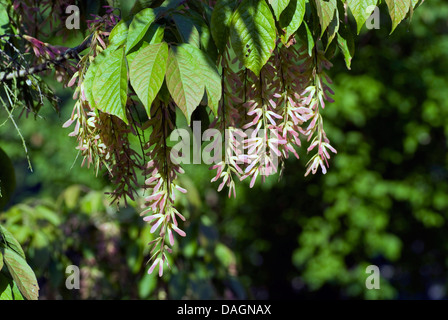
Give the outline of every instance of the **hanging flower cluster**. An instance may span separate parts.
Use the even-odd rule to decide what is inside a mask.
[[[270,58],[258,75],[241,65],[236,58],[232,58],[229,46],[218,59],[221,69],[221,88],[222,96],[218,110],[218,116],[210,126],[225,134],[224,142],[216,140],[212,145],[222,144],[221,159],[209,168],[216,171],[211,182],[219,182],[218,191],[228,187],[228,196],[236,196],[236,181],[248,179],[251,189],[260,175],[263,182],[266,177],[277,173],[291,152],[298,159],[298,151],[304,138],[310,142],[308,153],[317,147],[317,153],[310,160],[306,173],[316,173],[318,166],[325,174],[329,157],[328,150],[336,152],[326,136],[320,111],[333,93],[329,86],[331,81],[324,70],[331,67],[324,54],[316,49],[309,54],[307,48],[297,48],[293,45],[286,46],[278,43]],[[168,254],[172,252],[176,234],[182,236],[186,235],[179,225],[179,219],[185,222],[185,218],[174,206],[176,192],[187,192],[176,183],[177,175],[184,172],[166,141],[175,127],[173,122],[176,105],[172,100],[159,97],[155,99],[150,108],[150,118],[143,126],[133,119],[129,104],[134,102],[129,98],[125,109],[130,126],[115,116],[104,113],[89,104],[84,86],[87,68],[100,53],[107,48],[107,38],[111,27],[116,22],[111,8],[107,17],[97,17],[88,23],[93,31],[89,54],[82,58],[69,86],[77,84],[74,97],[78,99],[71,117],[63,126],[68,126],[76,122],[74,130],[70,135],[78,137],[80,151],[87,166],[94,164],[97,171],[105,165],[116,188],[111,194],[114,202],[127,197],[133,200],[139,185],[137,170],[142,170],[145,180],[142,188],[150,192],[144,199],[143,220],[150,225],[150,232],[159,235],[150,243],[151,265],[148,272],[152,273],[157,267],[161,277],[165,263],[169,267]],[[129,143],[129,135],[139,136],[138,131],[144,132],[148,129],[151,133],[147,141],[141,141],[146,163],[140,166],[141,159]]]
[[[141,157],[131,146],[129,139],[130,135],[138,136],[137,128],[126,125],[126,123],[117,117],[103,113],[100,114],[101,122],[101,128],[100,139],[106,147],[106,160],[108,164],[110,179],[115,188],[110,194],[112,198],[112,203],[119,203],[122,198],[126,207],[127,205],[127,198],[134,200],[139,186],[136,170],[140,167]]]
[[[311,121],[306,129],[305,135],[311,143],[307,150],[309,153],[317,147],[317,152],[308,162],[305,177],[311,172],[315,174],[320,166],[323,174],[325,174],[329,165],[328,160],[330,157],[328,150],[334,153],[338,152],[332,147],[323,127],[323,119],[320,113],[320,108],[325,109],[325,101],[330,102],[335,101],[329,96],[335,94],[329,86],[332,82],[326,73],[325,69],[329,70],[332,65],[326,58],[322,52],[316,52],[313,57],[314,63],[310,77],[310,83],[302,93],[303,98],[302,102],[308,109],[307,116]],[[307,62],[311,65],[313,63]]]
[[[234,176],[242,180],[250,177],[250,187],[253,187],[258,176],[262,176],[262,181],[268,176],[278,172],[278,168],[291,153],[299,159],[297,150],[302,144],[301,139],[312,140],[308,152],[318,146],[318,153],[311,158],[305,175],[316,172],[319,165],[325,175],[329,157],[328,150],[336,153],[325,134],[320,109],[325,107],[325,101],[333,102],[330,96],[333,92],[329,86],[332,82],[324,70],[332,66],[323,53],[317,50],[310,56],[305,48],[297,49],[293,46],[287,47],[278,45],[272,57],[262,69],[259,76],[245,69],[235,72],[225,66],[230,57],[226,56],[222,61],[223,73],[227,80],[223,82],[224,97],[222,102],[219,123],[226,131],[226,159],[212,167],[218,171],[212,182],[222,178],[218,191],[226,184],[229,188],[229,197],[234,187]]]
[[[77,83],[73,98],[77,99],[71,117],[64,123],[63,127],[68,127],[75,122],[74,130],[68,135],[77,137],[78,143],[77,148],[83,157],[82,166],[87,165],[87,167],[94,165],[96,175],[103,166],[107,168],[111,181],[116,188],[111,192],[112,202],[118,204],[122,198],[127,205],[127,197],[133,201],[139,185],[137,178],[136,170],[140,167],[141,156],[130,146],[129,135],[138,135],[138,122],[133,122],[133,126],[128,126],[124,121],[117,117],[100,111],[90,104],[86,95],[85,81],[88,68],[96,57],[107,48],[106,40],[112,27],[116,24],[117,17],[111,13],[115,10],[109,7],[104,17],[96,17],[88,22],[92,31],[89,53],[83,56],[77,65],[77,70],[68,83],[69,88]]]
[[[216,175],[210,182],[221,180],[217,190],[220,191],[226,186],[228,187],[228,198],[232,196],[236,197],[236,192],[235,177],[240,181],[243,172],[240,166],[242,164],[241,157],[243,154],[243,141],[245,134],[237,128],[241,117],[239,110],[244,102],[245,94],[243,82],[244,82],[245,70],[241,70],[236,74],[232,69],[229,62],[231,58],[228,50],[226,50],[224,55],[221,59],[222,69],[222,91],[223,97],[218,112],[220,116],[213,122],[211,126],[220,130],[225,133],[225,138],[223,144],[223,154],[222,160],[209,169],[216,170]]]
[[[244,148],[248,152],[240,157],[247,165],[241,178],[243,180],[249,177],[251,178],[250,187],[253,187],[258,176],[261,175],[263,180],[267,177],[277,172],[278,164],[278,160],[281,155],[278,147],[286,142],[277,129],[277,121],[282,118],[277,109],[277,105],[273,99],[276,70],[271,61],[263,67],[258,77],[252,72],[248,72],[248,83],[247,100],[243,105],[246,110],[247,116],[252,117],[250,121],[242,126],[243,130],[253,129],[248,133],[244,143]]]
[[[105,36],[100,30],[92,34],[92,39],[90,45],[89,53],[83,56],[77,65],[78,69],[66,86],[70,87],[77,84],[73,97],[76,101],[70,118],[63,125],[64,128],[71,126],[75,122],[74,130],[68,135],[77,137],[78,143],[77,148],[83,157],[82,166],[86,164],[88,168],[94,163],[96,174],[108,158],[108,152],[106,146],[101,139],[101,121],[100,116],[101,112],[96,112],[94,107],[90,105],[86,95],[85,80],[88,68],[99,53],[107,47],[102,38]]]
[[[151,242],[150,274],[158,267],[160,276],[174,244],[176,234],[186,236],[178,222],[186,219],[175,207],[175,194],[187,192],[175,181],[183,171],[167,141],[176,126],[175,115],[178,109],[190,120],[196,113],[198,106],[207,101],[211,112],[217,115],[211,125],[226,138],[214,140],[204,151],[215,150],[212,182],[218,182],[218,192],[228,187],[228,196],[236,196],[236,181],[248,180],[252,189],[260,175],[262,180],[283,170],[285,161],[292,153],[297,159],[304,140],[307,144],[307,152],[313,154],[307,164],[305,175],[315,174],[320,168],[325,175],[329,166],[330,152],[336,153],[326,134],[321,113],[332,98],[331,80],[326,72],[332,67],[321,48],[340,48],[348,67],[353,56],[351,30],[341,18],[349,6],[356,19],[356,2],[343,6],[335,5],[336,1],[297,1],[280,5],[275,1],[211,1],[137,1],[130,11],[132,17],[120,22],[119,10],[110,6],[101,7],[102,15],[95,15],[86,22],[90,36],[74,49],[51,45],[40,40],[49,29],[57,35],[66,35],[68,29],[63,27],[58,30],[53,25],[66,23],[68,6],[82,3],[65,0],[0,0],[0,9],[8,11],[1,17],[9,21],[5,29],[13,34],[0,35],[0,63],[6,71],[0,72],[0,79],[12,108],[11,94],[22,94],[27,109],[37,112],[50,91],[35,74],[55,69],[57,79],[75,88],[73,97],[76,101],[70,118],[62,127],[75,126],[69,136],[76,137],[83,166],[93,166],[97,174],[104,167],[115,188],[111,193],[112,202],[127,204],[127,199],[135,200],[140,188],[147,192],[142,215],[157,238]],[[393,17],[394,28],[417,4],[401,4],[401,16]],[[139,140],[141,153],[135,151],[133,137]],[[15,46],[16,39],[24,40],[22,46]],[[139,108],[145,109],[145,116],[139,115]],[[9,90],[9,81],[15,89]],[[14,81],[20,77],[27,81]],[[146,140],[145,132],[151,132]]]
[[[309,67],[309,64],[300,61],[305,59],[292,45],[288,48],[283,47],[278,49],[276,56],[276,62],[278,73],[278,77],[273,81],[273,86],[282,89],[278,92],[273,94],[274,100],[281,108],[280,119],[278,123],[278,129],[285,143],[280,146],[282,155],[282,159],[288,159],[291,152],[298,160],[299,158],[296,148],[301,147],[301,143],[300,136],[305,134],[305,130],[302,127],[304,123],[310,119],[309,110],[300,103],[302,99],[300,93],[308,82],[309,75],[306,71]]]
[[[176,163],[176,159],[172,159],[171,147],[167,146],[167,140],[169,135],[174,128],[170,113],[176,107],[172,104],[167,105],[157,100],[152,107],[151,118],[144,126],[152,128],[152,132],[146,145],[148,161],[145,167],[144,174],[149,177],[145,182],[145,188],[150,189],[150,195],[145,198],[145,203],[146,210],[141,213],[141,215],[151,214],[149,216],[145,216],[143,220],[151,224],[151,234],[158,230],[159,236],[149,244],[152,246],[151,253],[152,255],[150,259],[153,263],[148,272],[152,273],[155,267],[159,267],[159,276],[162,276],[164,262],[169,267],[167,256],[167,252],[171,254],[172,250],[169,246],[174,246],[174,232],[183,237],[187,234],[179,228],[177,217],[185,222],[185,218],[174,206],[176,190],[186,194],[186,190],[179,186],[176,182],[177,175],[184,173],[183,169]]]

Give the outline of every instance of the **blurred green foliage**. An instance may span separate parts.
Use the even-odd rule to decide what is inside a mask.
[[[79,167],[80,159],[76,160],[75,142],[61,126],[70,115],[72,104],[70,92],[53,83],[65,102],[59,117],[51,108],[44,108],[36,120],[22,118],[18,123],[27,141],[34,172],[29,172],[20,139],[8,123],[0,127],[0,145],[14,161],[18,187],[7,211],[0,214],[0,220],[23,245],[30,263],[38,276],[42,298],[124,299],[205,298],[307,299],[328,298],[349,299],[447,299],[448,235],[446,228],[448,201],[448,159],[447,155],[448,115],[448,3],[441,0],[425,2],[415,13],[411,25],[403,24],[390,36],[390,20],[383,14],[379,30],[363,30],[356,43],[357,49],[351,71],[347,71],[339,53],[332,71],[336,103],[327,106],[323,113],[328,135],[339,152],[331,160],[329,173],[324,176],[303,177],[306,158],[288,161],[281,181],[274,177],[250,190],[245,182],[237,187],[237,199],[227,199],[226,194],[217,192],[206,166],[188,165],[180,183],[190,191],[177,199],[187,217],[186,236],[173,254],[172,269],[161,278],[146,274],[147,244],[152,238],[138,214],[138,202],[119,210],[109,204],[106,179],[93,177],[93,171]],[[81,267],[81,291],[65,289],[65,267],[72,263]],[[372,264],[379,265],[381,273],[381,290],[366,290],[366,267]]]

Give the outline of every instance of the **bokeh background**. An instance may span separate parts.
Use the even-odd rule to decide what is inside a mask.
[[[36,119],[22,117],[18,122],[28,146],[33,172],[29,170],[21,141],[10,122],[0,122],[0,146],[14,162],[17,185],[13,198],[0,215],[0,221],[22,244],[41,287],[40,299],[410,299],[448,299],[448,153],[448,2],[441,0],[426,1],[415,13],[411,23],[405,21],[390,35],[391,24],[383,6],[379,30],[363,30],[356,40],[356,53],[350,71],[339,53],[330,74],[334,81],[335,101],[323,111],[327,134],[339,153],[331,159],[329,173],[304,178],[307,156],[302,152],[301,160],[288,160],[282,179],[274,177],[250,190],[246,182],[238,184],[237,199],[228,199],[225,193],[216,192],[217,185],[209,182],[213,176],[206,165],[189,165],[180,180],[189,193],[180,199],[178,205],[187,217],[187,237],[179,241],[174,252],[172,270],[161,277],[147,274],[148,243],[153,237],[139,215],[138,202],[118,210],[104,193],[111,190],[107,179],[101,172],[96,178],[92,169],[80,168],[81,159],[77,158],[76,143],[61,126],[70,116],[73,105],[72,92],[49,78],[49,82],[62,99],[61,114],[57,115],[51,107],[44,108]],[[81,290],[67,290],[65,286],[65,267],[74,264],[81,268]],[[376,264],[381,271],[381,290],[366,290],[366,266]],[[67,46],[80,41],[79,34],[62,43]],[[0,119],[7,119],[5,111],[0,109]],[[124,2],[126,11],[133,1]],[[91,0],[88,8],[96,7]]]

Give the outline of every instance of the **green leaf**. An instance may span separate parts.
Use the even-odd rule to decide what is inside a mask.
[[[351,11],[356,21],[357,27],[357,33],[359,34],[360,31],[362,27],[370,16],[374,10],[378,2],[378,0],[346,0],[347,4]]]
[[[223,266],[224,265],[228,269],[231,265],[235,265],[236,261],[236,259],[234,254],[228,247],[221,243],[217,243],[216,247],[215,248],[215,254]]]
[[[160,0],[137,0],[131,10],[131,14],[135,14],[146,8],[147,8],[151,7],[154,3],[155,2]]]
[[[172,16],[183,42],[188,43],[197,47],[200,48],[200,36],[198,31],[195,25],[191,19],[185,15],[175,14]]]
[[[301,38],[306,38],[304,39],[307,43],[308,53],[309,56],[312,56],[313,52],[312,52],[314,48],[315,44],[314,38],[309,28],[307,23],[304,20],[303,23],[299,30],[299,34]]]
[[[269,7],[264,0],[248,0],[242,2],[236,10],[231,21],[230,34],[232,46],[237,56],[244,66],[252,71],[258,76],[262,68],[269,59],[276,45],[276,30],[274,17],[272,15]]]
[[[112,30],[109,36],[109,45],[111,46],[115,46],[117,47],[126,43],[128,34],[128,25],[125,20],[120,20],[117,24]]]
[[[329,25],[327,31],[328,35],[326,45],[326,50],[332,42],[336,35],[339,29],[339,14],[338,10],[336,10],[335,15],[333,19]]]
[[[162,42],[164,37],[165,27],[158,24],[152,24],[145,35],[136,46],[126,54],[126,59],[128,63],[128,65],[131,65],[135,57],[139,52],[141,50],[151,44],[155,44],[160,43]]]
[[[126,62],[124,54],[124,49],[118,49],[108,55],[107,59],[104,59],[98,69],[95,76],[92,93],[97,108],[102,111],[116,116],[128,123],[126,116],[127,87],[127,73]]]
[[[347,67],[350,71],[351,67],[351,62],[354,55],[354,51],[355,49],[353,36],[350,29],[345,25],[343,25],[340,30],[337,36],[337,39],[338,45],[344,57],[346,64]]]
[[[9,29],[9,22],[10,24],[9,17],[7,11],[7,4],[0,2],[0,35],[8,33]]]
[[[5,228],[0,225],[0,247],[2,243],[3,245],[4,243],[5,247],[11,249],[24,259],[26,259],[25,256],[24,252],[20,244],[10,232]]]
[[[199,53],[201,58],[199,61],[200,67],[200,76],[205,86],[208,101],[208,105],[215,115],[217,115],[219,106],[219,102],[221,98],[222,92],[221,81],[221,77],[219,73],[213,60],[207,55],[202,51]]]
[[[161,7],[168,9],[174,9],[178,7],[184,2],[187,2],[183,0],[166,0],[162,3]]]
[[[129,29],[127,39],[126,54],[143,38],[150,26],[156,19],[156,13],[152,8],[148,8],[143,10],[136,14],[131,23]]]
[[[34,208],[34,215],[37,219],[41,219],[58,227],[61,223],[61,218],[58,213],[44,205],[39,205]]]
[[[288,7],[290,1],[288,0],[268,0],[268,1],[272,8],[274,12],[274,14],[278,21],[280,20],[280,16],[283,11]]]
[[[147,299],[154,291],[157,287],[157,278],[147,273],[145,273],[140,281],[139,280],[138,286],[138,290],[140,299]]]
[[[317,15],[318,15],[321,27],[321,37],[334,18],[337,6],[337,1],[335,0],[315,0]]]
[[[217,48],[211,34],[209,26],[202,16],[197,13],[191,10],[189,13],[191,20],[198,31],[200,36],[200,49],[208,54],[212,60],[216,61],[218,57],[218,53]]]
[[[95,76],[98,70],[98,68],[111,51],[112,51],[110,47],[97,55],[91,63],[86,73],[82,86],[85,93],[86,98],[92,108],[96,108],[95,102],[93,96],[93,86],[95,78]]]
[[[0,300],[25,300],[17,287],[17,286],[12,279],[8,278],[5,274],[0,272]]]
[[[285,32],[283,39],[284,43],[288,42],[289,38],[296,32],[302,23],[306,10],[306,0],[291,0],[287,8],[283,12],[280,17],[280,21],[279,22],[281,27]]]
[[[0,249],[0,272],[2,269],[4,264],[3,261],[3,255]]]
[[[195,47],[188,44],[184,44],[179,46],[170,48],[166,73],[166,79],[167,87],[174,101],[184,114],[186,116],[187,122],[189,125],[191,115],[202,99],[204,91],[204,86],[202,82],[198,80],[197,75],[199,67],[198,57],[193,55],[191,50],[187,50],[186,47],[189,46],[195,49]]]
[[[394,31],[397,26],[406,16],[410,8],[411,4],[411,0],[385,0],[386,4],[387,4],[392,21],[392,26],[391,33]]]
[[[217,113],[218,104],[221,97],[221,92],[220,77],[214,62],[201,50],[189,44],[184,44],[170,49],[167,66],[166,79],[166,83],[169,91],[172,97],[187,119],[188,126],[190,123],[191,115],[201,101],[204,94],[204,89],[206,90],[208,99],[208,104],[215,114]]]
[[[141,50],[139,52],[134,59],[130,67],[130,81],[137,95],[144,105],[149,117],[150,115],[150,108],[162,85],[165,75],[168,56],[168,47],[167,43],[163,42],[162,43],[149,45]]]
[[[15,172],[14,167],[12,162],[6,153],[0,147],[0,209],[2,209],[9,201],[12,196],[15,189],[16,183]]]
[[[33,271],[24,259],[19,255],[13,251],[7,248],[3,250],[4,260],[13,279],[20,291],[26,299],[31,300],[37,300],[39,295],[39,288],[36,277]]]
[[[225,47],[226,47],[229,35],[229,29],[233,14],[234,11],[238,3],[237,0],[218,0],[213,10],[211,18],[211,33],[217,47],[220,52],[224,51]]]
[[[421,4],[424,0],[411,0],[411,4],[409,12],[409,21],[411,22],[413,17],[414,11],[417,6],[417,5]]]

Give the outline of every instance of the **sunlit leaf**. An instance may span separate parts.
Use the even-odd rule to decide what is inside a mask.
[[[123,49],[118,49],[112,53],[105,59],[103,60],[96,73],[92,92],[96,107],[100,110],[118,117],[127,123],[126,111],[127,91],[128,87],[127,82],[127,71],[126,62]]]
[[[354,17],[356,21],[358,34],[363,26],[374,10],[378,2],[378,0],[347,0],[347,4]]]
[[[6,248],[9,248],[15,252],[24,259],[25,259],[25,255],[23,250],[20,244],[12,234],[5,228],[0,225],[0,244],[4,244]]]
[[[280,20],[280,16],[282,12],[286,9],[289,4],[290,0],[268,0],[268,1],[272,8],[274,12],[274,14],[277,20]]]
[[[141,50],[139,52],[133,61],[130,67],[130,82],[146,109],[148,116],[150,116],[150,108],[162,85],[165,77],[168,54],[168,47],[167,43],[163,42],[159,44],[152,44]]]
[[[230,29],[230,34],[232,46],[236,54],[243,65],[258,75],[263,67],[269,59],[275,47],[276,37],[277,37],[274,17],[273,17],[269,7],[264,0],[248,0],[242,2],[236,10],[233,16]]]
[[[283,42],[286,43],[292,35],[298,30],[302,23],[305,14],[306,8],[306,0],[291,0],[287,8],[283,12],[280,17],[280,21],[279,22],[281,27],[285,32],[284,39],[283,37]]]
[[[39,288],[36,277],[33,271],[24,259],[19,255],[13,251],[7,248],[3,249],[4,261],[12,277],[20,291],[26,299],[31,300],[37,300],[39,295]]]
[[[411,0],[385,0],[386,3],[388,7],[390,16],[392,21],[392,26],[391,33],[394,31],[397,26],[406,16],[411,6]]]
[[[128,34],[128,26],[125,20],[120,20],[117,24],[112,30],[109,36],[109,42],[111,46],[115,46],[117,47],[126,43]]]
[[[23,296],[22,295],[17,286],[12,279],[9,278],[4,274],[0,272],[0,300],[24,300]]]
[[[350,29],[345,25],[343,25],[337,36],[337,39],[338,45],[344,57],[346,65],[348,69],[351,69],[351,62],[354,55],[354,41],[353,36]]]
[[[141,11],[135,15],[129,27],[127,38],[126,53],[127,53],[143,38],[150,26],[156,19],[156,14],[152,8],[148,8]]]
[[[326,1],[319,0],[315,0],[317,14],[319,18],[321,29],[321,37],[323,34],[334,18],[337,7],[337,1],[335,0],[324,0]]]
[[[189,44],[181,44],[183,45],[171,48],[169,55],[166,74],[166,81],[168,89],[175,102],[185,115],[189,125],[191,115],[201,101],[204,94],[204,88],[207,93],[209,105],[216,115],[219,100],[221,96],[220,77],[215,65],[211,59],[201,50]]]

